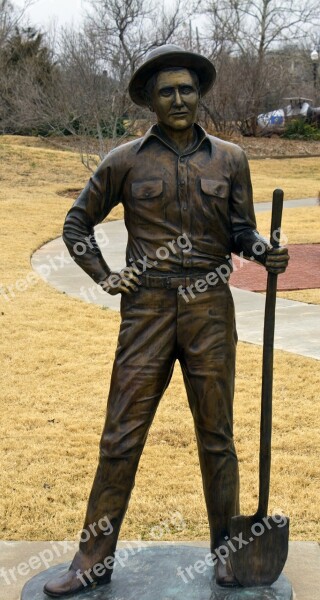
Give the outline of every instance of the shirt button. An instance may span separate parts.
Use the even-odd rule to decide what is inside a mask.
[[[185,157],[184,156],[180,156],[182,157],[179,157],[179,161],[183,163],[185,161]]]
[[[179,181],[179,185],[182,186],[186,183],[185,182],[183,179]]]
[[[189,265],[191,261],[189,260],[191,259],[186,259],[185,263],[188,265]]]
[[[183,206],[183,210],[187,211],[185,210],[187,210],[187,206],[185,203]]]

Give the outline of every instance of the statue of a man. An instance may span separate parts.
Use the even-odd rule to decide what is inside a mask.
[[[190,407],[194,421],[210,529],[212,553],[228,537],[230,518],[239,512],[238,463],[233,441],[233,407],[236,336],[233,301],[228,283],[232,251],[258,260],[269,270],[279,274],[285,270],[288,260],[287,249],[274,249],[257,233],[248,163],[242,148],[209,135],[196,123],[199,100],[212,87],[216,70],[207,58],[172,45],[166,45],[153,50],[130,80],[129,93],[136,104],[149,107],[156,114],[157,122],[144,136],[119,147],[108,154],[66,216],[63,239],[76,262],[110,294],[121,294],[121,325],[111,381],[105,426],[101,437],[99,462],[88,504],[84,525],[85,536],[66,574],[47,583],[43,591],[49,596],[62,597],[80,591],[88,585],[107,584],[111,577],[117,540],[133,486],[140,457],[159,402],[170,381],[176,359],[180,362]],[[104,260],[94,237],[94,229],[118,203],[123,203],[128,237],[125,268],[120,274],[112,272]],[[217,584],[229,586],[237,584],[229,562],[217,561],[215,569]],[[80,256],[73,249],[81,241],[88,250]]]

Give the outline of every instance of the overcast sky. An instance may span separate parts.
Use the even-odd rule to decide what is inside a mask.
[[[35,0],[33,5],[28,10],[28,14],[31,24],[45,29],[51,20],[53,19],[57,20],[60,25],[73,23],[76,24],[80,22],[86,8],[86,4],[85,0]],[[13,4],[20,6],[23,4],[22,0],[14,0]]]
[[[85,14],[88,10],[90,6],[90,1],[82,0],[32,0],[32,4],[28,10],[27,15],[29,18],[30,25],[37,27],[43,30],[48,30],[51,21],[56,21],[57,25],[73,24],[80,24]],[[12,4],[16,6],[21,6],[24,4],[24,0],[11,0]],[[201,23],[202,17],[193,19],[193,24]],[[172,3],[172,0],[165,0],[165,3],[169,8]]]

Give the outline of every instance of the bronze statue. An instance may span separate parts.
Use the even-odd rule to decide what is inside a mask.
[[[211,536],[211,553],[228,536],[231,516],[238,514],[238,463],[233,441],[233,406],[236,335],[233,301],[228,283],[231,266],[231,251],[259,260],[269,271],[279,274],[285,270],[288,260],[287,249],[273,248],[257,233],[248,163],[242,148],[209,135],[195,122],[200,98],[214,83],[215,69],[207,58],[172,45],[166,45],[153,50],[131,79],[129,93],[134,102],[155,112],[158,122],[142,137],[116,148],[107,155],[68,213],[65,221],[63,239],[76,262],[110,294],[121,293],[121,325],[110,387],[106,420],[101,439],[99,464],[89,499],[84,525],[84,537],[66,575],[46,583],[44,593],[54,597],[67,596],[88,586],[108,583],[111,577],[117,540],[133,486],[140,457],[158,404],[170,381],[176,358],[180,361],[189,403],[194,421]],[[120,274],[112,272],[104,260],[94,237],[94,229],[120,201],[123,205],[128,236],[126,266]],[[229,561],[218,561],[215,569],[217,583],[228,586],[237,585]],[[75,248],[79,242],[86,245],[86,252],[77,255]]]

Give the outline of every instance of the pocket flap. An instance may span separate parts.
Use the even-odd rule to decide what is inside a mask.
[[[162,194],[163,188],[163,182],[160,178],[155,180],[152,180],[132,183],[132,196],[135,198],[153,198],[158,196]]]
[[[205,179],[201,178],[201,188],[202,190],[205,194],[220,197],[227,197],[228,195],[228,184],[224,182],[209,179]]]

